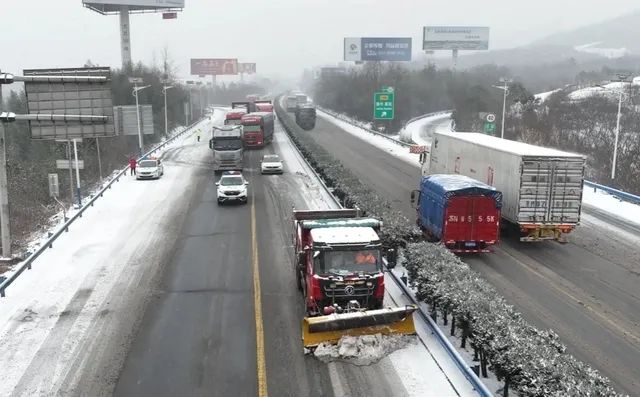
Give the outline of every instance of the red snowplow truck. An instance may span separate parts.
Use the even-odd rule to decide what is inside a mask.
[[[347,335],[415,333],[412,314],[416,307],[383,308],[385,292],[384,269],[381,243],[377,233],[383,222],[373,218],[360,218],[356,209],[293,211],[295,269],[299,289],[303,292],[307,316],[303,321],[303,343],[306,348],[312,348],[321,343],[337,343],[341,337]],[[392,268],[396,264],[393,259],[386,267]]]

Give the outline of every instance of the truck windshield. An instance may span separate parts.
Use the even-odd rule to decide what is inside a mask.
[[[238,150],[242,148],[242,140],[238,139],[214,139],[214,150],[224,151],[229,150]]]
[[[139,167],[145,168],[149,167],[149,168],[153,167],[157,167],[157,162],[154,160],[144,160],[139,162]]]
[[[243,128],[244,132],[260,132],[261,130],[261,126],[259,125],[244,125]]]
[[[366,274],[377,273],[381,268],[380,254],[378,250],[365,249],[363,250],[337,251],[322,251],[319,255],[315,255],[316,267],[318,274],[328,274],[341,276],[345,276],[357,274]]]

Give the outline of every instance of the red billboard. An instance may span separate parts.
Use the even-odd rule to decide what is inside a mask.
[[[191,59],[191,75],[238,75],[238,64],[237,59],[214,59],[209,58],[205,59]]]
[[[255,74],[256,72],[256,63],[238,63],[238,73]]]

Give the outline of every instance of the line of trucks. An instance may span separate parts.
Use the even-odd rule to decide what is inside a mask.
[[[223,127],[214,126],[209,145],[213,153],[213,165],[214,171],[219,172],[230,170],[242,170],[244,165],[244,149],[263,148],[273,141],[274,129],[274,112],[272,101],[255,99],[251,95],[246,102],[231,102],[231,110],[226,113]]]
[[[437,132],[433,135],[430,150],[425,149],[419,158],[422,165],[422,178],[419,189],[411,192],[411,202],[417,212],[417,223],[428,240],[441,242],[455,253],[488,252],[491,245],[498,244],[501,230],[512,230],[518,234],[520,241],[527,242],[550,240],[566,243],[566,237],[579,223],[580,218],[585,164],[586,158],[582,155],[503,139],[479,133],[453,132]]]
[[[315,127],[316,117],[316,107],[310,102],[306,94],[300,93],[293,93],[285,97],[285,108],[287,112],[293,112],[295,116],[295,121],[303,130],[311,130]]]

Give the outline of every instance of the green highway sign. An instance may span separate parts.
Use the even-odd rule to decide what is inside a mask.
[[[494,134],[496,130],[496,124],[492,122],[489,122],[485,121],[484,123],[484,127],[483,129],[485,134],[487,134],[494,135]]]
[[[374,119],[381,120],[393,120],[395,111],[394,100],[395,94],[392,92],[375,92],[374,95],[374,107],[373,111],[374,115]]]

